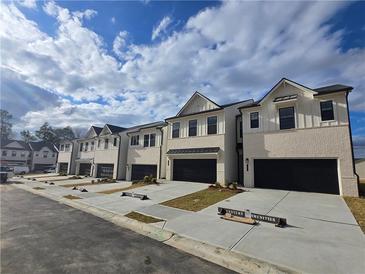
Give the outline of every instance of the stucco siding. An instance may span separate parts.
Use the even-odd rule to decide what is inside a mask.
[[[340,182],[340,191],[342,195],[357,196],[357,189],[356,178],[353,172],[350,136],[349,131],[347,126],[333,126],[327,127],[308,129],[299,129],[285,130],[268,133],[244,134],[244,159],[249,158],[249,172],[245,168],[244,177],[245,186],[250,187],[254,187],[253,162],[254,159],[290,158],[297,158],[338,159]]]

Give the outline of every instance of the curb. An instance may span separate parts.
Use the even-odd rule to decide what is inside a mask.
[[[23,184],[14,184],[15,187],[58,202],[98,217],[122,227],[151,238],[188,253],[221,266],[239,273],[268,273],[272,274],[293,273],[299,273],[288,268],[273,264],[238,253],[195,240],[181,236],[172,232],[147,224],[129,218],[122,215],[98,208],[92,206],[88,206],[65,198],[60,198],[54,195],[42,192],[43,191],[36,190]]]

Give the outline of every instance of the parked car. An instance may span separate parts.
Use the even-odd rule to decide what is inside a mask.
[[[14,170],[14,174],[24,174],[29,173],[29,167],[25,166],[14,166],[13,169]]]
[[[51,167],[46,169],[42,172],[45,173],[56,173],[56,168],[55,167]]]

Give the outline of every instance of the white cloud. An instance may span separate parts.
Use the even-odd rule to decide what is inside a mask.
[[[122,62],[109,53],[102,37],[84,26],[82,18],[91,17],[93,13],[71,12],[52,2],[44,3],[44,11],[57,19],[58,27],[54,37],[42,32],[35,22],[28,20],[13,4],[3,5],[0,12],[1,16],[0,34],[2,45],[2,66],[16,73],[25,82],[65,98],[56,106],[29,111],[22,118],[24,125],[32,129],[47,120],[56,125],[69,125],[87,127],[92,123],[107,122],[125,125],[162,119],[175,114],[184,102],[195,90],[199,90],[220,104],[253,97],[257,100],[281,78],[286,77],[311,87],[337,83],[352,85],[356,88],[350,97],[352,110],[365,111],[365,62],[365,50],[360,48],[344,51],[340,48],[345,31],[331,32],[328,23],[343,7],[343,2],[296,2],[291,4],[276,2],[248,2],[228,1],[217,7],[206,9],[190,18],[182,30],[168,35],[165,31],[172,19],[163,19],[155,29],[155,39],[163,34],[166,38],[151,45],[137,45],[127,42],[128,34],[124,31],[119,32],[112,45],[113,51]],[[106,106],[97,100],[107,101]]]
[[[125,31],[120,31],[116,37],[113,42],[113,51],[118,57],[123,59],[125,57],[125,53],[127,44],[127,39],[128,33]]]
[[[32,9],[35,9],[37,7],[36,0],[17,0],[18,1],[16,2],[22,6]]]
[[[171,24],[172,20],[169,16],[165,16],[159,23],[156,27],[153,28],[152,35],[151,39],[154,40],[159,37],[163,34],[166,34],[166,31],[169,25]]]
[[[114,25],[116,23],[116,19],[117,18],[113,17],[112,16],[111,21]]]

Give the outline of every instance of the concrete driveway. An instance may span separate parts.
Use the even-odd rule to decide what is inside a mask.
[[[165,229],[171,230],[182,235],[255,257],[276,264],[286,266],[305,273],[362,273],[365,268],[365,237],[341,196],[322,194],[260,189],[247,189],[247,192],[242,193],[216,204],[196,213],[173,209],[157,205],[139,210],[139,212],[166,219]],[[263,223],[254,226],[222,220],[217,215],[217,206],[223,206],[236,209],[249,209],[253,212],[287,218],[289,226],[285,228],[277,228],[273,224]]]

